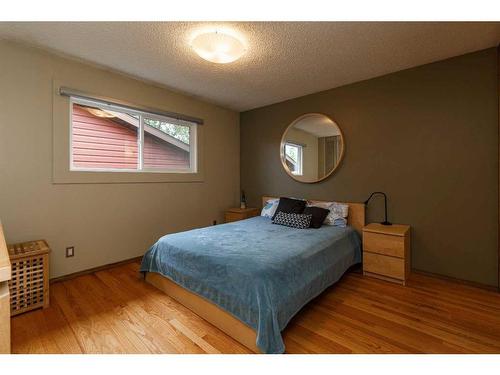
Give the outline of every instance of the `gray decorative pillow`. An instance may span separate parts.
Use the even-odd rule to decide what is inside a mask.
[[[313,201],[308,201],[308,207],[319,207],[324,208],[329,210],[330,212],[324,222],[325,226],[326,225],[345,227],[347,226],[348,208],[349,208],[348,204],[335,202]]]
[[[304,229],[309,228],[312,218],[312,214],[305,214],[287,213],[279,211],[273,220],[273,223],[276,224],[287,226],[300,229]]]

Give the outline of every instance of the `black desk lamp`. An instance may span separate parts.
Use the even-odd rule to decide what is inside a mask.
[[[382,225],[392,225],[392,223],[388,222],[387,217],[387,197],[385,193],[381,192],[373,192],[369,197],[364,203],[366,205],[367,205],[373,196],[377,194],[381,194],[384,196],[385,212],[385,221],[381,222]]]

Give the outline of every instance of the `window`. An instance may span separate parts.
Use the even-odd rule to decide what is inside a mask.
[[[285,149],[286,163],[291,173],[295,175],[302,175],[303,165],[303,146],[291,143],[285,143]]]
[[[76,98],[71,97],[70,170],[75,171],[131,172],[196,173],[196,123],[123,107],[94,100]]]

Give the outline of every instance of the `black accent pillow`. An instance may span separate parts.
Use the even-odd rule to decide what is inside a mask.
[[[306,206],[306,201],[302,200],[295,199],[283,197],[280,197],[279,203],[277,207],[276,211],[272,218],[274,220],[278,212],[291,213],[299,214],[303,213],[304,210]]]
[[[308,214],[312,215],[312,218],[310,226],[312,228],[320,228],[323,224],[324,221],[328,215],[330,211],[330,210],[324,208],[318,207],[306,207],[303,212],[303,214]]]
[[[273,220],[273,224],[277,224],[291,227],[301,229],[306,229],[310,227],[312,216],[311,214],[306,215],[306,214],[287,213],[283,212],[278,212]]]

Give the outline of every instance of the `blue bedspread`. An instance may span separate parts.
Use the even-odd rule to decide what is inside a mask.
[[[255,217],[247,220],[167,235],[158,240],[146,253],[142,262],[141,271],[160,273],[189,290],[209,300],[241,320],[257,332],[257,346],[263,353],[282,353],[285,349],[281,334],[291,318],[308,302],[338,280],[349,267],[361,261],[360,236],[351,228],[324,226],[318,229],[298,229],[272,224],[270,218]]]

